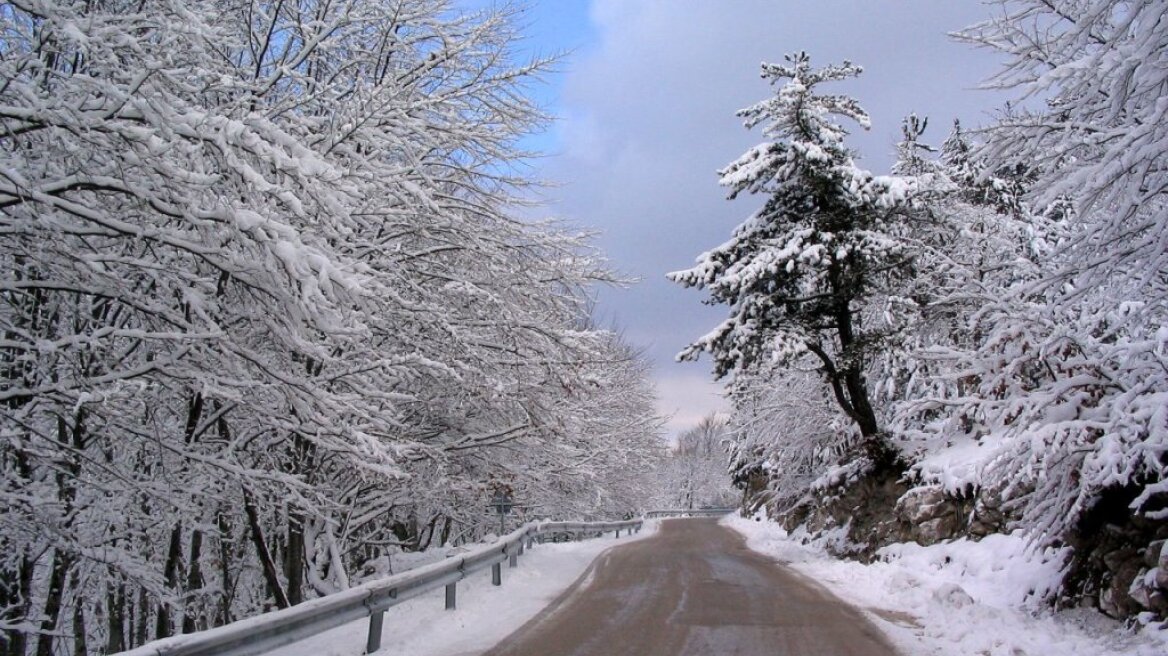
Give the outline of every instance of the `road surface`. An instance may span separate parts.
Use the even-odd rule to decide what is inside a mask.
[[[717,519],[675,519],[662,522],[658,535],[604,552],[588,572],[548,608],[494,648],[485,656],[709,656],[713,655],[852,656],[893,656],[896,652],[882,635],[865,617],[823,589],[747,548],[741,535],[717,524]]]

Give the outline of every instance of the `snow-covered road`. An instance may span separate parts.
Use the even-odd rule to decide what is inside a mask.
[[[822,588],[746,547],[743,537],[710,519],[664,520],[656,537],[607,551],[595,563],[590,574],[529,623],[490,652],[487,656],[610,656],[623,654],[642,656],[704,656],[714,654],[762,655],[779,653],[790,656],[818,654],[880,656],[896,653],[873,623]]]

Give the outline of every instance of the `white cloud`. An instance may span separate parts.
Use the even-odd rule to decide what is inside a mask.
[[[725,399],[721,396],[721,386],[712,382],[710,376],[696,373],[676,373],[659,377],[657,383],[659,397],[658,404],[658,411],[669,420],[664,428],[671,439],[679,433],[699,423],[701,419],[713,413],[726,413],[729,409]]]

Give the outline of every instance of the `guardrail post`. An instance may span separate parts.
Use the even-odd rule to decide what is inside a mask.
[[[501,567],[501,563],[496,563],[492,565],[492,584],[495,586],[500,586],[502,583]]]
[[[445,610],[456,610],[456,589],[457,583],[453,582],[445,585]]]
[[[618,528],[615,532],[615,538],[618,539],[619,539],[621,534],[621,530]]]
[[[371,654],[379,650],[381,642],[384,615],[384,611],[375,611],[370,616],[369,627],[365,654]]]
[[[525,541],[521,539],[518,543],[518,555],[523,555],[525,550]]]
[[[518,561],[518,552],[512,552],[509,556],[509,568],[513,568],[517,567]]]

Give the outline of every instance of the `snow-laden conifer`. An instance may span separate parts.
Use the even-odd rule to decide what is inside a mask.
[[[844,141],[848,133],[840,119],[852,120],[867,129],[870,119],[852,97],[823,94],[817,86],[858,76],[862,69],[847,62],[814,70],[806,53],[796,53],[782,65],[763,64],[762,77],[778,87],[775,95],[739,112],[748,128],[761,125],[767,141],[755,146],[720,172],[722,184],[730,189],[730,199],[744,192],[766,195],[765,205],[734,230],[731,239],[699,257],[694,268],[669,274],[676,283],[709,291],[711,303],[728,305],[728,319],[680,353],[682,359],[695,359],[702,351],[711,354],[717,376],[750,371],[772,360],[788,365],[811,353],[838,403],[866,440],[871,457],[887,465],[894,457],[870,400],[865,371],[893,334],[884,327],[865,323],[861,317],[866,302],[909,272],[914,252],[910,243],[897,234],[911,211],[912,178],[875,176],[857,166]]]

